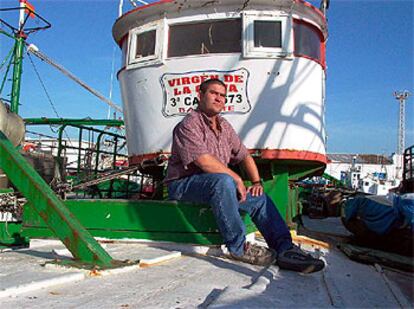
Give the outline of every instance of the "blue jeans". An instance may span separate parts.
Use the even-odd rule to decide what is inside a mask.
[[[239,211],[247,212],[265,239],[269,247],[279,253],[292,247],[292,241],[290,233],[285,223],[271,199],[265,194],[255,197],[248,194],[245,202],[239,203],[237,195],[236,183],[231,176],[224,174],[202,173],[176,180],[168,184],[169,198],[188,202],[210,204],[220,232],[229,251],[240,257],[243,253],[246,233],[244,224],[241,218]]]

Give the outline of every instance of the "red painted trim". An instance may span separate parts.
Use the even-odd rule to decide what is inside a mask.
[[[294,150],[280,149],[249,149],[249,152],[256,158],[271,160],[289,160],[312,161],[319,162],[325,164],[328,162],[327,156],[322,154],[313,152],[305,151]],[[130,156],[129,161],[130,166],[138,164],[145,160],[150,160],[158,157],[161,155],[170,155],[170,152],[160,152],[156,153],[146,154]]]
[[[134,12],[147,9],[148,8],[153,6],[160,5],[167,3],[172,3],[176,1],[174,0],[162,0],[152,3],[150,3],[146,5],[140,6],[134,9],[127,12],[118,18],[115,23],[119,20],[128,15]]]
[[[118,43],[117,41],[117,43],[121,50],[122,50],[122,45],[124,42],[124,41],[128,39],[129,33],[128,33],[124,35]]]
[[[327,23],[326,18],[326,16],[317,8],[308,2],[303,0],[296,0],[294,1],[305,6],[311,9],[317,13],[323,20],[325,24]]]
[[[326,69],[326,41],[322,42],[321,43],[321,57],[322,65],[324,68],[325,71]]]
[[[257,155],[262,159],[279,160],[295,160],[312,161],[316,161],[325,164],[327,163],[327,159],[326,155],[318,153],[306,151],[293,150],[281,149],[259,149],[257,150],[248,150],[253,153]]]

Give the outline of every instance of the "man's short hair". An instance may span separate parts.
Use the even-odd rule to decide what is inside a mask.
[[[226,88],[226,87],[225,83],[221,80],[216,78],[212,78],[204,81],[200,84],[200,91],[201,93],[205,93],[210,85],[213,84],[217,84],[221,85]]]

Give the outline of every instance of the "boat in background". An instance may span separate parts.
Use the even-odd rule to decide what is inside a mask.
[[[334,154],[328,154],[328,164],[325,172],[335,178],[341,181],[350,189],[369,194],[380,195],[387,195],[390,190],[399,186],[402,179],[402,171],[399,170],[395,154],[391,159],[383,155],[365,154]]]

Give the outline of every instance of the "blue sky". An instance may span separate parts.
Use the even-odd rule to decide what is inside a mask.
[[[392,154],[397,149],[398,104],[393,95],[394,90],[408,90],[414,94],[414,42],[414,5],[412,0],[385,0],[381,1],[367,0],[332,0],[328,14],[329,36],[327,48],[327,87],[326,120],[328,139],[327,152]],[[51,22],[53,28],[30,35],[28,42],[35,44],[46,54],[103,94],[109,96],[110,82],[113,56],[115,52],[115,69],[119,69],[120,53],[112,38],[111,30],[118,13],[118,0],[85,1],[65,0],[31,0],[37,12]],[[106,105],[58,72],[32,56],[35,66],[60,117],[81,117],[106,118],[108,109]],[[22,94],[20,111],[23,117],[56,116],[27,56],[25,61]],[[406,110],[406,146],[414,145],[414,97],[410,96]],[[0,40],[0,64],[10,49],[10,40],[1,35]],[[114,79],[114,88],[113,99],[116,103],[121,104],[118,82]],[[13,7],[18,5],[18,0],[2,0],[0,7]],[[14,23],[14,19],[4,13],[2,17]],[[125,10],[130,8],[129,3],[125,0]],[[318,7],[319,1],[310,1]]]

